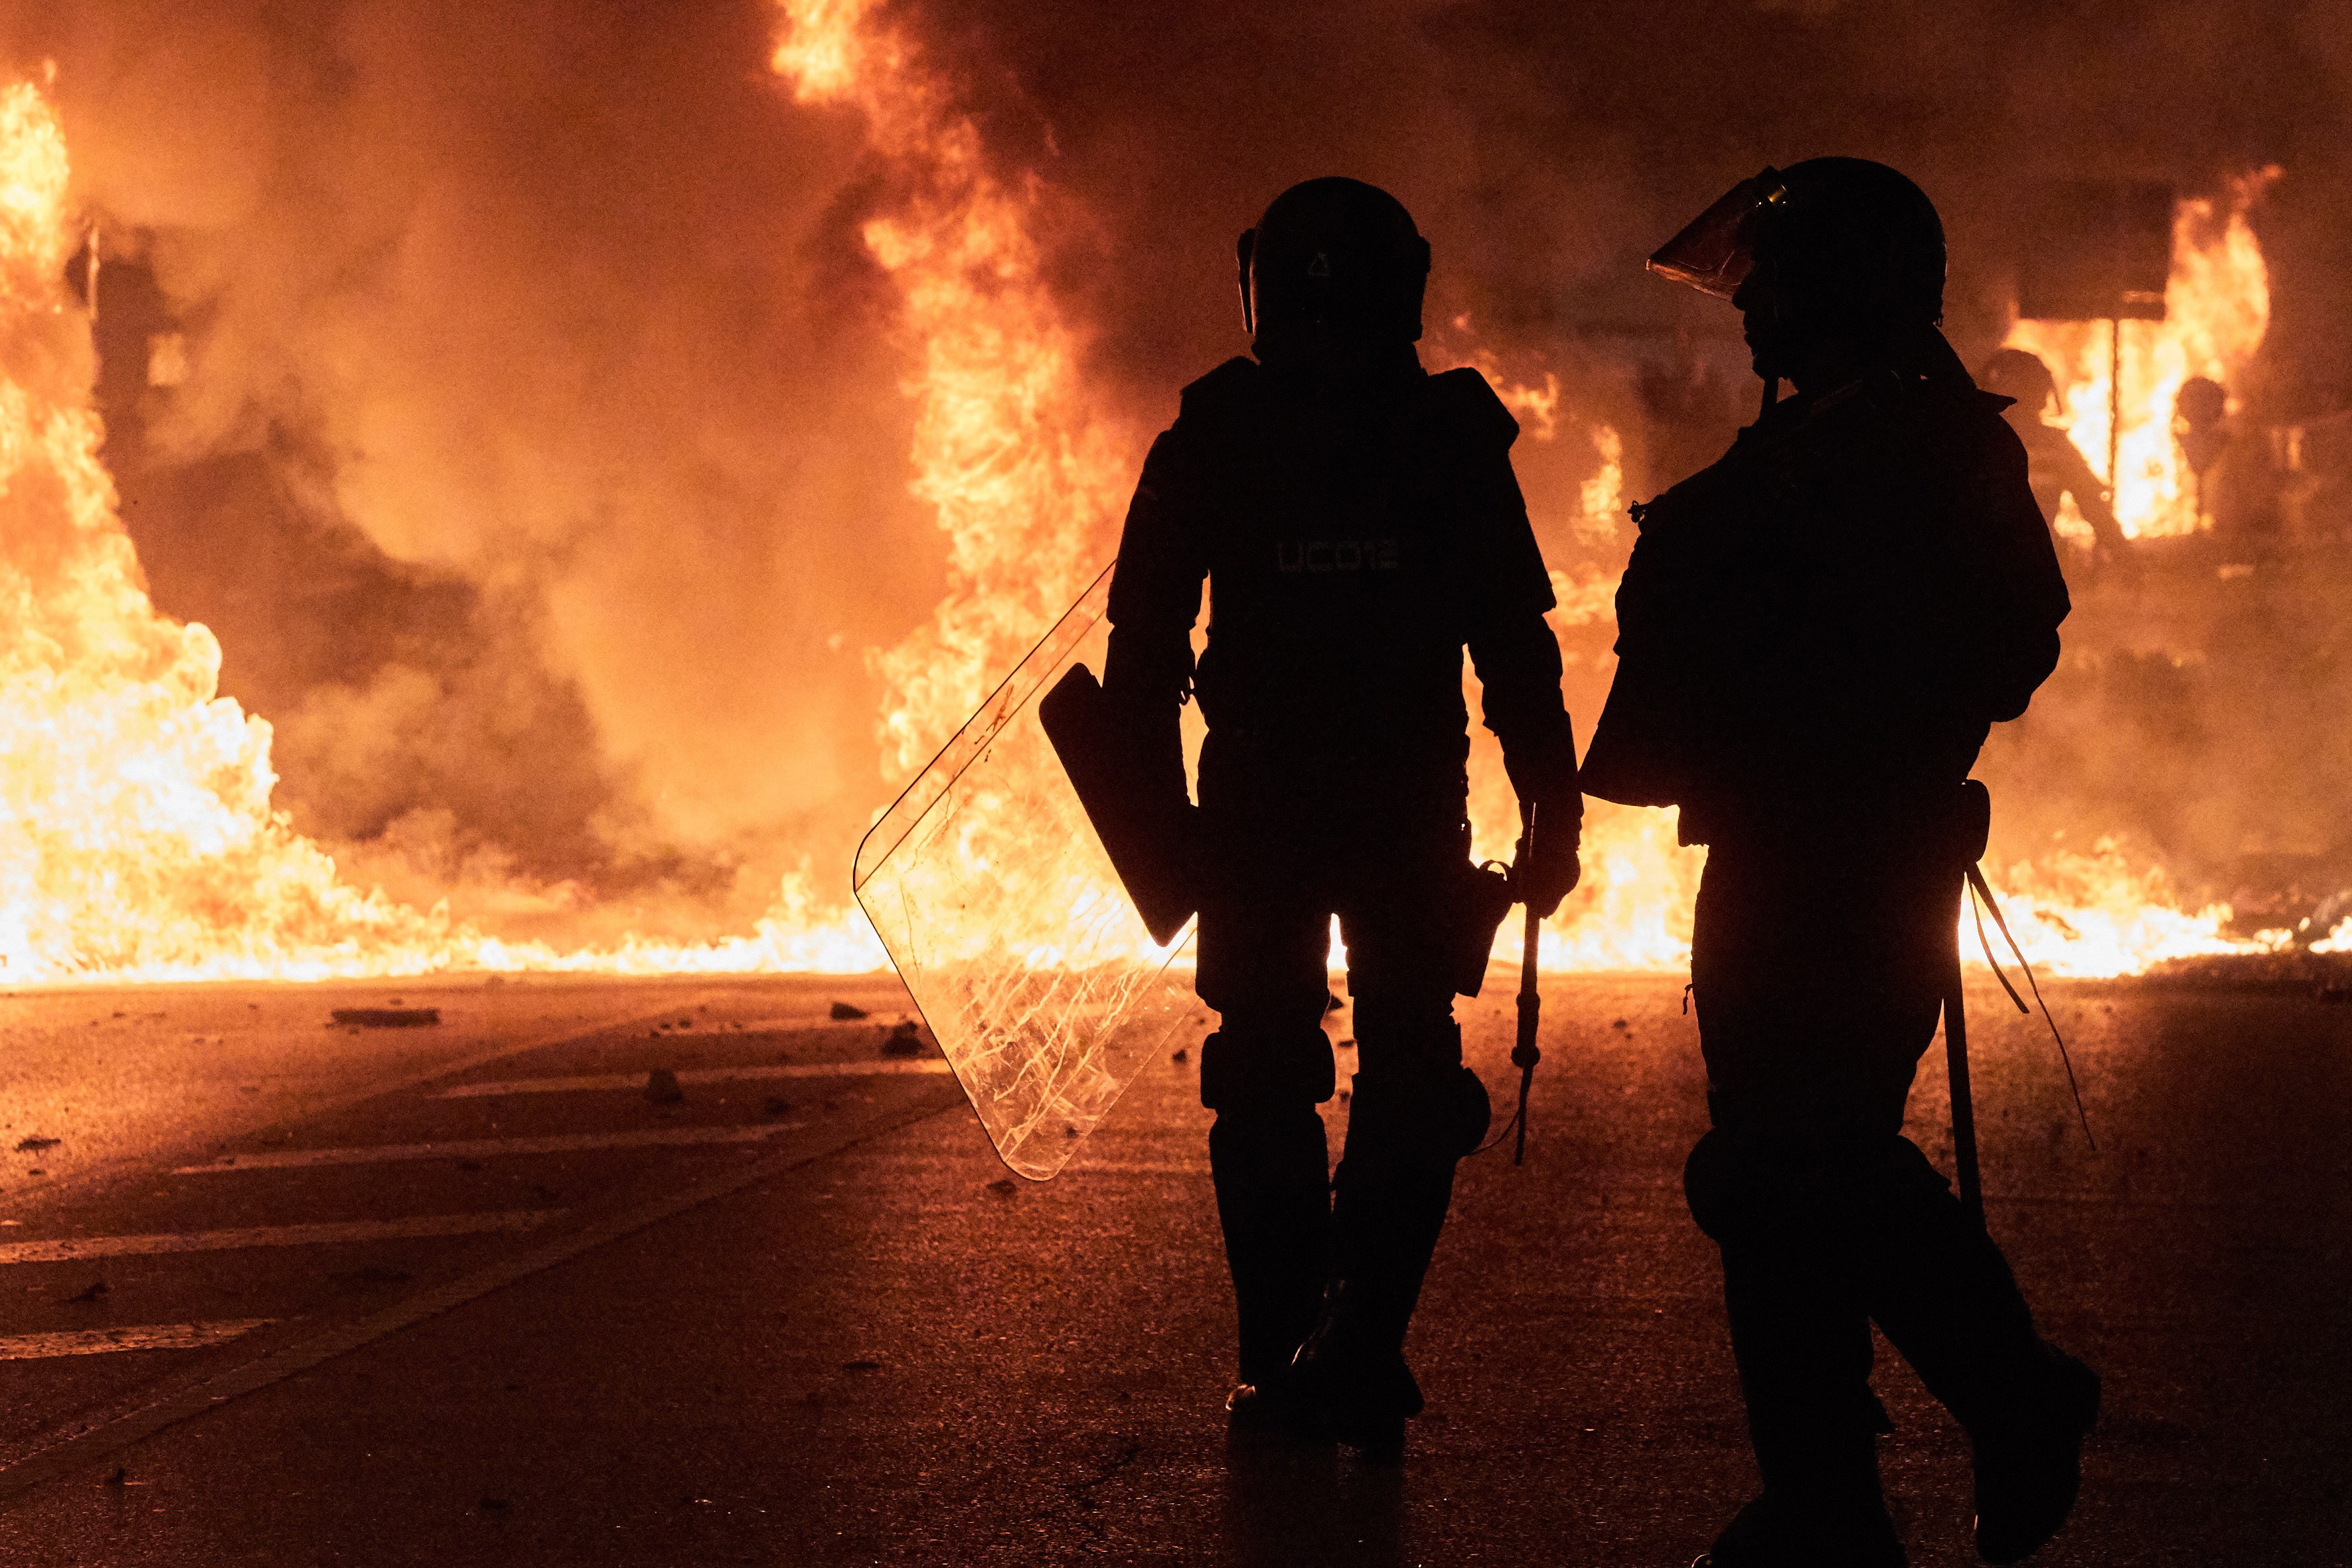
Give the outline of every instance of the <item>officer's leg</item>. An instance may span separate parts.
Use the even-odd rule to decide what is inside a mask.
[[[1888,1423],[1869,1384],[1873,1353],[1862,1280],[1838,1198],[1836,1162],[1818,1148],[1756,1142],[1718,1128],[1701,1141],[1685,1165],[1685,1191],[1694,1217],[1722,1250],[1727,1314],[1763,1491],[1716,1543],[1716,1568],[1779,1562],[1792,1555],[1830,1564],[1899,1563],[1902,1559],[1880,1492],[1874,1443]]]
[[[1343,912],[1359,1063],[1352,1083],[1348,1135],[1334,1182],[1332,1267],[1322,1319],[1300,1358],[1342,1441],[1373,1451],[1393,1450],[1402,1441],[1403,1421],[1422,1409],[1422,1397],[1402,1356],[1403,1341],[1450,1205],[1455,1165],[1478,1143],[1491,1119],[1486,1090],[1462,1062],[1460,1030],[1452,1015],[1453,987],[1444,943],[1450,934],[1444,870],[1418,888],[1391,888]]]
[[[1970,1435],[1976,1456],[1979,1549],[1990,1562],[2015,1562],[2048,1541],[2070,1512],[2079,1483],[2079,1448],[2098,1408],[2098,1379],[2087,1368],[2042,1340],[2004,1257],[1982,1227],[1969,1220],[1940,1173],[1899,1131],[1900,1098],[1890,1096],[1857,1180],[1851,1184],[1870,1310],[1892,1342]],[[1901,1056],[1879,1063],[1878,1076],[1889,1082],[1927,1050],[1950,962],[1960,879],[1946,865],[1890,860],[1876,898],[1877,914],[1891,941],[1885,964],[1895,1023],[1885,1038]]]
[[[1795,933],[1816,934],[1809,904],[1775,862],[1717,845],[1704,875],[1694,936],[1693,979],[1717,1129],[1698,1144],[1685,1168],[1685,1191],[1695,1220],[1722,1250],[1727,1319],[1764,1492],[1721,1535],[1712,1555],[1717,1568],[1795,1562],[1873,1568],[1904,1561],[1880,1492],[1874,1448],[1885,1417],[1869,1386],[1873,1349],[1853,1237],[1837,1198],[1835,1116],[1823,1122],[1818,1090],[1842,1035],[1838,975],[1822,973],[1816,954],[1787,951]]]
[[[1333,1058],[1320,1022],[1325,1004],[1328,916],[1297,894],[1269,888],[1257,899],[1202,910],[1198,935],[1200,994],[1221,1013],[1221,1026],[1202,1047],[1201,1089],[1203,1104],[1218,1113],[1209,1136],[1212,1171],[1235,1297],[1241,1385],[1265,1388],[1279,1381],[1317,1318],[1328,1247],[1329,1193],[1325,1131],[1317,1106],[1333,1094]]]

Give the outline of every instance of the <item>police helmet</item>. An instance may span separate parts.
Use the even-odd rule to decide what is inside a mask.
[[[1421,313],[1431,251],[1404,206],[1386,192],[1360,181],[1337,176],[1315,179],[1293,186],[1274,199],[1256,226],[1239,236],[1236,250],[1245,329],[1263,340],[1321,336],[1410,343],[1422,336]]]
[[[1736,185],[1652,256],[1648,269],[1728,300],[1759,267],[1771,268],[1782,296],[1817,317],[1839,317],[1874,327],[1901,329],[1930,325],[1941,317],[1947,258],[1942,226],[1934,205],[1916,184],[1889,166],[1859,158],[1823,157],[1762,173]]]

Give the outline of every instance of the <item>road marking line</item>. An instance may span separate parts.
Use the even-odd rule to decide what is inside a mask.
[[[952,1072],[949,1063],[940,1057],[830,1063],[788,1064],[683,1069],[675,1074],[680,1085],[827,1077],[919,1075],[945,1075]],[[646,1086],[646,1072],[570,1077],[553,1077],[462,1084],[440,1090],[436,1098],[454,1099],[548,1092],[641,1090]]]
[[[253,1319],[46,1332],[0,1338],[0,1360],[29,1360],[123,1352],[201,1348],[231,1341],[276,1320]]]
[[[10,1498],[154,1434],[581,1255],[780,1174],[811,1166],[850,1147],[874,1142],[916,1121],[943,1113],[961,1104],[960,1096],[917,1107],[877,1126],[845,1135],[825,1148],[781,1150],[748,1165],[730,1169],[688,1187],[423,1292],[357,1321],[332,1326],[310,1338],[279,1344],[243,1364],[226,1368],[112,1414],[83,1418],[85,1425],[40,1434],[22,1455],[0,1468],[0,1499]]]
[[[59,1238],[0,1244],[0,1264],[50,1262],[96,1258],[451,1237],[529,1230],[562,1214],[562,1210],[542,1209],[417,1216],[391,1220],[320,1223],[167,1234]]]
[[[599,1133],[267,1152],[226,1157],[218,1162],[176,1167],[174,1174],[210,1173],[245,1170],[356,1164],[442,1158],[485,1158],[653,1146],[717,1144],[756,1142],[784,1130],[804,1126],[802,1122],[783,1122],[754,1127],[709,1128],[667,1128]]]

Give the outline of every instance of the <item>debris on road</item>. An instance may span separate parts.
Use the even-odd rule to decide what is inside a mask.
[[[440,1021],[439,1010],[434,1007],[383,1006],[331,1009],[330,1017],[333,1025],[349,1027],[372,1028],[417,1027],[437,1026]]]
[[[407,1271],[378,1266],[368,1266],[352,1269],[331,1272],[327,1278],[340,1285],[350,1287],[374,1287],[396,1285],[409,1283],[414,1277]]]
[[[66,1299],[69,1303],[93,1303],[110,1292],[110,1287],[102,1279],[92,1283],[80,1291]]]
[[[1177,1063],[1185,1063],[1189,1058],[1189,1050],[1184,1047],[1179,1047],[1171,1053],[1171,1061]]]
[[[924,1047],[919,1036],[919,1026],[911,1020],[901,1019],[892,1029],[882,1044],[882,1054],[888,1057],[911,1057],[922,1054]]]
[[[1327,991],[1327,1002],[1324,1010],[1326,1014],[1342,1009],[1347,1004],[1337,993]]]
[[[1001,1196],[1010,1196],[1014,1194],[1017,1190],[1017,1184],[1010,1177],[997,1179],[988,1184],[988,1190]]]
[[[762,1107],[762,1114],[771,1117],[781,1116],[790,1113],[793,1108],[790,1102],[779,1097],[771,1096],[766,1099]]]
[[[674,1104],[683,1101],[685,1096],[675,1070],[668,1068],[656,1068],[649,1071],[644,1093],[646,1101],[658,1105]]]
[[[869,1016],[867,1010],[845,1002],[835,1001],[830,1004],[829,1017],[835,1021],[851,1021],[864,1019]]]
[[[869,1372],[880,1370],[883,1363],[877,1360],[865,1359],[857,1359],[841,1363],[841,1370],[848,1372]]]
[[[16,1146],[16,1151],[21,1152],[36,1152],[57,1146],[62,1142],[59,1138],[33,1135],[22,1139]]]

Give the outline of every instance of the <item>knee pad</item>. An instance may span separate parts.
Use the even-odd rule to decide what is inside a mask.
[[[1458,1066],[1433,1075],[1355,1076],[1348,1143],[1350,1152],[1419,1163],[1454,1162],[1477,1150],[1491,1125],[1493,1107],[1483,1083],[1470,1068]]]
[[[1747,1228],[1745,1211],[1753,1174],[1748,1163],[1724,1131],[1716,1128],[1704,1135],[1686,1159],[1683,1178],[1687,1208],[1702,1232],[1719,1244],[1727,1243]]]
[[[1318,1027],[1279,1031],[1237,1031],[1229,1027],[1212,1034],[1202,1042],[1200,1076],[1202,1104],[1219,1112],[1252,1113],[1310,1108],[1330,1099],[1335,1091],[1335,1062],[1328,1037]]]

